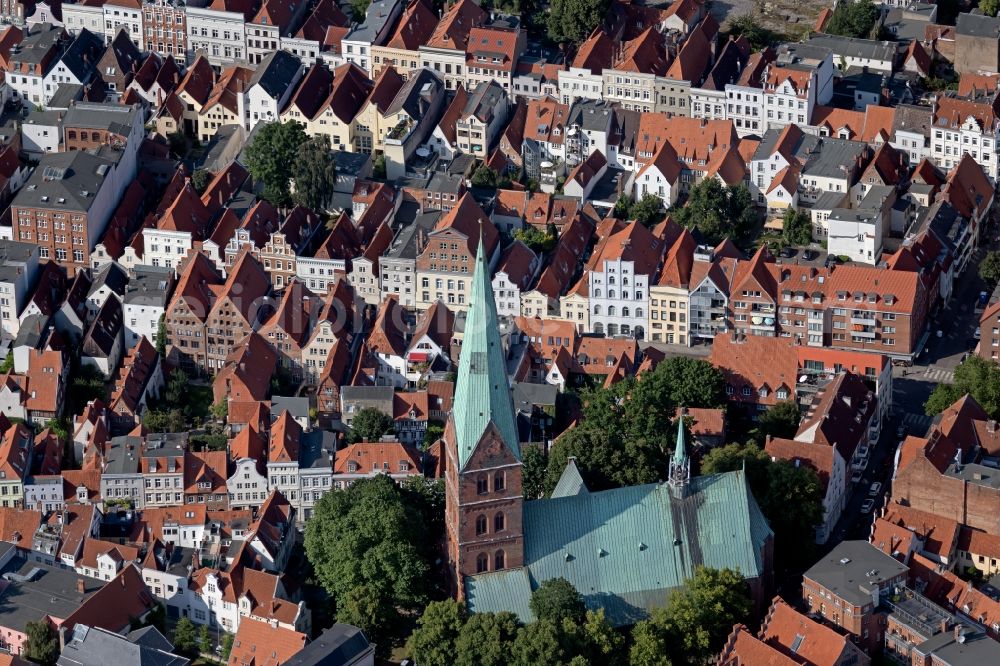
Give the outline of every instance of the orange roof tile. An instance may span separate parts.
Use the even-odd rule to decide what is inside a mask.
[[[264,666],[272,664],[284,664],[305,646],[307,639],[305,634],[249,618],[242,618],[231,648],[228,666]]]

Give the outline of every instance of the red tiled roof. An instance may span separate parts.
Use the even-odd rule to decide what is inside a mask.
[[[448,49],[465,52],[469,41],[470,32],[473,27],[480,24],[487,16],[486,12],[473,0],[460,0],[452,5],[442,18],[426,45],[431,48]]]
[[[763,642],[757,638],[743,625],[737,625],[724,647],[719,659],[719,666],[756,666],[765,664],[769,666],[802,666],[803,662],[790,658],[777,649]]]
[[[794,343],[787,338],[758,336],[747,336],[737,341],[729,333],[721,333],[715,336],[709,361],[725,373],[727,386],[732,388],[731,399],[735,401],[771,405],[778,403],[777,392],[781,387],[788,391],[789,397],[794,395],[797,377],[797,355]],[[761,397],[758,392],[762,388],[768,388],[767,397]],[[750,396],[743,396],[743,387],[750,388]]]
[[[792,659],[802,659],[812,666],[837,666],[847,657],[846,653],[860,652],[847,637],[820,623],[800,613],[776,596],[761,628],[760,639]]]
[[[998,124],[996,108],[996,97],[992,104],[988,104],[949,96],[939,96],[932,117],[933,126],[937,128],[958,129],[971,117],[980,130],[987,133],[994,132]]]
[[[307,639],[305,634],[250,618],[242,618],[232,644],[228,666],[263,666],[283,664],[305,647]]]
[[[438,24],[438,18],[434,10],[426,0],[411,0],[399,21],[396,31],[385,45],[386,48],[401,49],[413,51],[427,42],[431,37]]]
[[[664,37],[654,27],[649,27],[638,37],[625,43],[620,54],[615,60],[613,67],[614,71],[648,74],[654,74],[658,76],[666,75],[668,67],[668,60],[664,45]]]
[[[132,620],[144,618],[158,603],[143,581],[138,569],[133,566],[125,566],[117,576],[84,601],[60,626],[71,631],[76,624],[80,623],[118,633],[129,627]]]
[[[907,506],[891,502],[887,507],[883,518],[890,522],[907,528],[924,538],[925,542],[923,550],[943,558],[949,558],[958,543],[960,525],[956,521]]]

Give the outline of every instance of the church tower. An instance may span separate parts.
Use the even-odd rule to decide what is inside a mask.
[[[675,449],[669,464],[668,484],[672,495],[679,500],[686,496],[690,479],[690,461],[687,456],[686,449],[685,434],[684,413],[677,419],[678,431]]]
[[[481,236],[473,275],[452,411],[444,432],[446,495],[446,533],[449,567],[460,599],[463,595],[463,576],[523,566],[522,493],[522,473],[518,431],[500,338],[497,312]]]

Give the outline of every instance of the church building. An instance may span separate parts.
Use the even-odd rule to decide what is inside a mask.
[[[679,431],[667,482],[589,492],[573,460],[569,462],[551,498],[525,502],[522,493],[521,452],[488,268],[481,247],[477,255],[452,411],[444,433],[448,559],[456,594],[474,612],[514,611],[524,623],[533,620],[529,605],[531,592],[546,580],[562,576],[574,585],[590,608],[604,608],[609,620],[617,625],[631,624],[648,616],[649,610],[664,605],[671,590],[683,585],[699,565],[739,570],[747,579],[758,608],[765,609],[771,586],[774,535],[751,493],[743,471],[691,478],[683,427]]]

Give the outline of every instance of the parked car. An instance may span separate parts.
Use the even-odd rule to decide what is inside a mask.
[[[976,327],[976,328],[973,335],[974,339],[979,340],[981,339],[981,327]]]
[[[866,514],[871,513],[874,507],[874,499],[867,499],[862,505],[860,511],[862,514]]]
[[[818,254],[815,250],[809,249],[805,249],[803,253],[803,257],[806,261],[810,261],[814,259]]]
[[[900,424],[897,428],[896,434],[899,439],[904,439],[907,433],[907,428],[905,424]]]
[[[881,483],[877,481],[872,483],[869,489],[868,495],[872,497],[876,497],[879,493],[881,489],[882,485]]]
[[[978,298],[977,302],[977,306],[981,308],[986,306],[989,296],[988,292],[984,291],[981,291]]]

